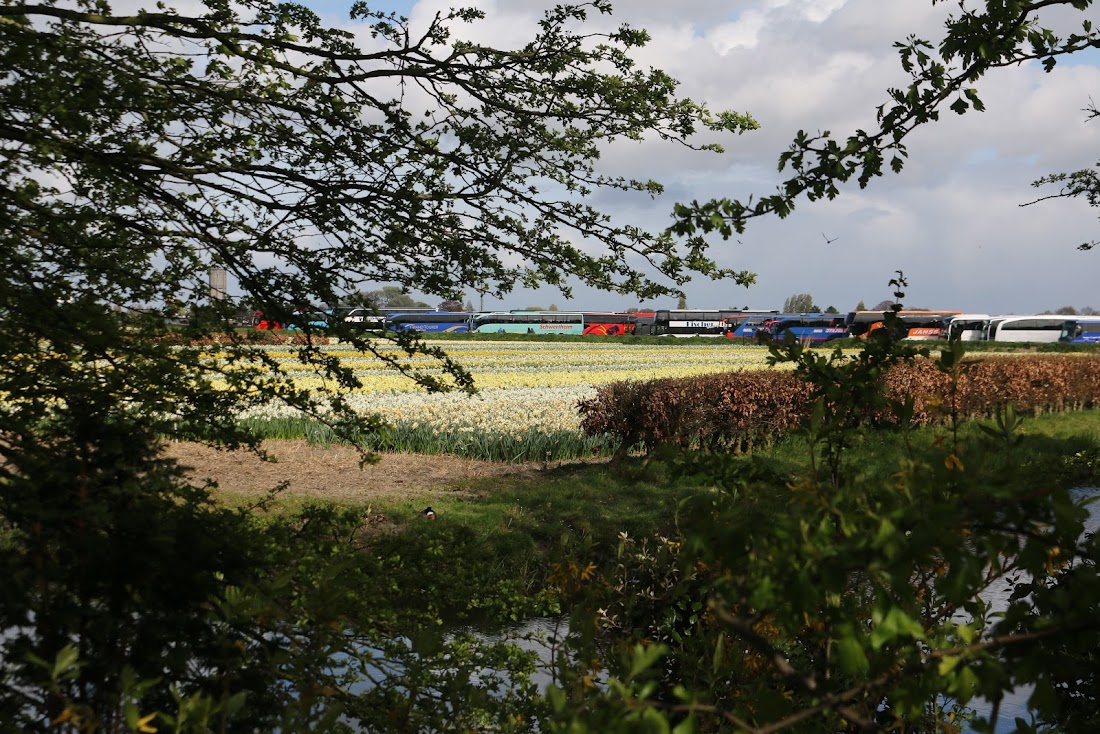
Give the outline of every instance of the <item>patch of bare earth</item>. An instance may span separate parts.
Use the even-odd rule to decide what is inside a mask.
[[[466,459],[450,456],[434,456],[414,454],[380,454],[378,463],[360,465],[360,454],[349,446],[316,446],[303,440],[265,441],[264,448],[274,460],[265,461],[249,451],[221,451],[197,444],[173,443],[167,447],[166,454],[184,466],[193,481],[214,480],[224,490],[238,494],[260,496],[286,481],[284,496],[326,499],[343,502],[369,503],[373,500],[430,499],[436,496],[475,492],[477,480],[506,477],[521,478],[533,476],[542,469],[539,464],[513,464]]]

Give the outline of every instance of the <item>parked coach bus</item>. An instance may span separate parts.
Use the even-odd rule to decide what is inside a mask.
[[[834,339],[847,337],[849,333],[848,328],[845,324],[846,317],[841,315],[819,314],[796,314],[798,315],[781,316],[767,327],[769,335],[775,340],[784,340],[789,332],[797,341],[812,344],[821,344]]]
[[[747,340],[754,340],[758,331],[762,333],[768,333],[768,327],[783,314],[760,314],[737,320],[729,321],[726,333],[727,338]]]
[[[963,313],[952,317],[946,324],[944,337],[949,340],[972,341],[981,341],[984,337],[985,325],[991,317],[989,314],[967,314]]]
[[[1000,316],[991,318],[986,325],[984,334],[986,340],[1006,342],[1055,342],[1060,340],[1064,324],[1067,319],[1065,315],[1044,315]]]
[[[583,312],[584,324],[583,334],[588,335],[611,336],[620,336],[634,333],[636,319],[634,314],[618,313]]]
[[[704,336],[723,336],[732,331],[744,320],[754,315],[778,313],[773,311],[730,309],[709,310],[693,309],[691,310],[655,310],[652,322],[638,320],[635,331],[639,335],[676,336],[681,337]]]
[[[437,309],[429,308],[376,308],[368,306],[364,307],[355,307],[347,311],[342,317],[344,322],[353,328],[374,331],[383,331],[386,327],[386,317],[397,314],[428,313],[434,313]]]
[[[333,312],[332,310],[317,310],[311,311],[299,310],[293,312],[284,328],[291,330],[301,330],[307,325],[314,330],[324,329],[329,327]]]
[[[385,329],[396,331],[406,331],[413,330],[426,333],[465,333],[469,331],[470,320],[476,314],[465,312],[453,312],[438,311],[427,313],[402,313],[385,316]]]
[[[943,339],[945,335],[945,324],[951,318],[962,313],[958,311],[902,310],[897,312],[897,338],[917,340]],[[886,311],[857,311],[848,313],[845,322],[852,337],[865,338],[873,331],[884,326]]]
[[[471,322],[470,331],[478,333],[574,334],[583,334],[585,325],[584,314],[576,312],[538,311],[518,311],[514,312],[493,312],[476,314]]]
[[[908,315],[902,316],[903,332],[900,338],[910,340],[941,340],[946,339],[947,326],[951,318],[960,313],[956,311],[924,314],[910,312]]]
[[[1061,331],[1059,341],[1064,343],[1093,344],[1100,344],[1100,317],[1095,319],[1079,317],[1075,319],[1066,320]]]
[[[283,328],[283,324],[270,318],[261,311],[257,309],[252,315],[250,324],[253,328],[261,330],[278,330]]]

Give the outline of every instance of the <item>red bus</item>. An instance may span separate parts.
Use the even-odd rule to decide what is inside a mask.
[[[584,335],[615,336],[629,335],[634,333],[636,321],[634,314],[605,312],[584,312]]]
[[[262,311],[257,310],[252,314],[251,324],[252,328],[263,330],[275,330],[282,329],[283,325],[277,321],[269,320]]]

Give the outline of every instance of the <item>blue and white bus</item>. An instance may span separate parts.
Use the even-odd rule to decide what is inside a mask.
[[[739,320],[727,320],[731,329],[725,333],[728,338],[747,340],[754,340],[758,332],[768,333],[768,326],[783,315],[772,313],[752,315]]]
[[[817,314],[808,314],[781,315],[767,326],[767,332],[773,340],[784,340],[789,332],[799,342],[811,344],[820,344],[839,338],[846,338],[849,334],[845,315]]]
[[[425,313],[401,313],[386,315],[385,320],[385,329],[395,331],[408,331],[413,330],[425,333],[465,333],[469,331],[471,319],[477,314],[465,312],[455,312],[437,311]]]
[[[1058,342],[1065,343],[1088,344],[1100,344],[1100,317],[1079,317],[1064,321]]]
[[[353,307],[342,315],[343,322],[352,328],[370,331],[384,331],[386,327],[386,317],[398,314],[415,314],[436,313],[437,309],[429,308],[406,308],[388,307],[380,308],[368,306]]]

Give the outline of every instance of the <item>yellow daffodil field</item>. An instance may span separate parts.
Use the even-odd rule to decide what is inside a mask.
[[[725,340],[703,343],[636,344],[616,341],[529,341],[446,342],[445,352],[474,376],[476,394],[457,391],[430,393],[371,354],[357,353],[342,345],[321,347],[353,370],[362,387],[344,395],[357,413],[380,416],[390,427],[365,442],[373,449],[428,453],[449,453],[493,460],[542,460],[600,453],[607,449],[605,440],[582,436],[577,402],[594,395],[597,386],[618,381],[691,376],[728,371],[766,368],[767,350],[759,346],[732,344]],[[326,428],[301,418],[285,406],[271,404],[245,412],[240,418],[266,437],[302,436],[324,441]],[[316,374],[299,366],[292,348],[270,347],[267,352],[299,386],[324,391],[333,387]],[[404,366],[441,376],[440,366],[428,357],[400,358]]]

